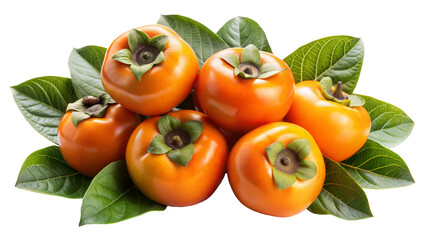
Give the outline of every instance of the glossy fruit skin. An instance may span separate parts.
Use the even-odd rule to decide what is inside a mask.
[[[228,151],[227,143],[222,134],[214,124],[209,120],[207,116],[199,112],[191,110],[182,110],[168,113],[168,115],[175,117],[182,123],[192,120],[202,121],[203,125],[203,130],[199,138],[194,144],[194,153],[186,168],[170,160],[166,154],[151,154],[146,151],[152,139],[160,133],[156,124],[161,117],[156,117],[150,118],[142,122],[135,130],[131,136],[128,143],[126,153],[126,161],[129,173],[133,181],[140,191],[148,197],[155,201],[168,206],[188,206],[196,204],[205,200],[214,192],[224,177],[226,170],[226,163]]]
[[[189,45],[172,30],[162,25],[148,25],[135,29],[145,32],[151,37],[162,34],[168,36],[168,42],[164,50],[165,60],[161,63],[156,65],[142,76],[139,82],[131,71],[129,65],[124,64],[112,59],[112,56],[117,52],[122,49],[128,48],[128,32],[126,32],[113,41],[106,53],[101,72],[101,77],[104,88],[114,100],[130,110],[140,114],[152,116],[166,113],[182,102],[190,93],[194,85],[198,72],[199,68],[197,56]]]
[[[96,118],[92,117],[82,121],[75,127],[70,119],[71,115],[71,111],[65,113],[60,122],[58,129],[58,135],[59,147],[62,154],[67,163],[76,170],[87,176],[93,177],[106,166],[110,163],[117,160],[124,159],[126,146],[129,137],[133,131],[141,121],[139,116],[118,104],[113,104],[108,107],[103,118]]]
[[[366,141],[370,132],[371,120],[367,111],[362,106],[350,107],[326,100],[323,95],[318,81],[304,81],[296,84],[294,100],[285,120],[303,127],[312,134],[324,155],[333,160],[339,162],[344,160],[350,157],[360,149]]]
[[[280,121],[283,119],[291,105],[294,92],[294,79],[291,71],[284,61],[269,53],[261,52],[261,59],[262,64],[269,62],[285,70],[270,77],[265,79],[244,79],[239,76],[234,76],[234,68],[220,58],[232,54],[241,57],[242,48],[233,48],[220,51],[211,56],[204,64],[201,69],[197,80],[196,91],[198,100],[202,108],[212,121],[222,128],[228,131],[244,133],[257,127],[270,122]]]
[[[283,122],[277,122],[261,126],[244,135],[235,145],[230,153],[227,166],[227,170],[229,182],[234,193],[241,203],[252,210],[269,215],[281,217],[287,217],[295,215],[303,211],[315,200],[322,189],[325,177],[325,166],[322,154],[312,136],[304,129],[294,124]],[[268,158],[265,148],[277,141],[281,141],[285,147],[291,142],[299,138],[305,138],[309,140],[311,145],[311,153],[306,159],[314,162],[317,167],[317,175],[311,179],[305,181],[297,179],[293,185],[280,191],[274,181],[272,172],[273,167]]]

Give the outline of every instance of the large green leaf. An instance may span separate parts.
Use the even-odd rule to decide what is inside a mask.
[[[51,141],[58,144],[57,133],[58,124],[66,110],[68,103],[76,101],[77,99],[74,93],[73,87],[70,79],[68,78],[49,76],[32,79],[15,86],[11,87],[14,99],[21,112],[34,129]]]
[[[356,86],[360,73],[363,61],[364,53],[364,47],[363,42],[360,38],[356,38],[348,36],[331,36],[314,41],[299,48],[287,57],[284,60],[292,70],[296,83],[307,80],[320,80],[324,77],[331,77],[334,83],[341,81],[343,84],[343,90],[348,93],[352,93]]]
[[[386,148],[375,142],[370,140],[369,139],[360,150],[350,158],[340,163],[356,181],[362,187],[379,189],[406,186],[414,183],[414,180],[406,164],[400,156]]]
[[[367,218],[372,216],[367,198],[363,190],[354,180],[340,164],[325,158],[326,174],[325,182],[322,190],[316,200],[312,203],[308,209],[311,212],[317,214],[330,214],[348,220],[357,220]]]
[[[23,164],[16,183],[16,187],[41,193],[71,198],[82,198],[91,181],[91,178],[84,176],[69,166],[64,160],[58,147],[56,146],[51,146],[37,151],[29,155]]]
[[[98,95],[105,92],[104,88],[102,84],[100,74],[103,61],[106,50],[106,48],[97,46],[87,46],[77,49],[73,49],[70,55],[68,63],[70,71],[72,82],[78,98],[84,97],[88,95]]]
[[[223,40],[204,25],[196,21],[186,17],[178,15],[161,15],[160,19],[158,20],[158,24],[161,24],[171,28],[177,32],[192,48],[195,52],[198,58],[200,69],[203,64],[210,56],[219,51],[228,48],[228,46]]]
[[[80,226],[88,224],[101,224],[114,223],[134,217],[150,211],[162,211],[166,207],[147,198],[136,188],[128,174],[125,161],[121,160],[110,164],[96,175],[83,198],[81,212]]]
[[[256,22],[249,18],[243,17],[235,17],[224,24],[221,28],[216,34],[225,41],[225,43],[229,45],[229,47],[239,47],[243,48],[250,44],[255,45],[259,50],[272,53],[272,51],[265,34],[262,28]]]
[[[368,111],[371,119],[371,131],[368,139],[375,141],[385,147],[390,148],[396,146],[405,140],[410,134],[414,126],[414,122],[407,115],[404,111],[390,104],[376,99],[368,96],[359,95],[365,100],[364,108]]]

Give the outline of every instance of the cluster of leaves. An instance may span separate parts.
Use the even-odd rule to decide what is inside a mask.
[[[132,183],[123,160],[112,163],[105,168],[93,179],[82,175],[70,167],[64,160],[58,148],[57,129],[61,118],[65,112],[67,105],[86,95],[97,95],[105,92],[100,79],[100,72],[106,48],[97,46],[88,46],[72,51],[69,58],[70,78],[50,76],[35,78],[12,87],[13,95],[19,109],[33,128],[56,145],[42,149],[30,154],[23,164],[16,183],[17,187],[37,192],[70,198],[82,198],[80,225],[99,223],[115,223],[154,210],[165,210],[164,206],[150,200],[140,193]],[[367,198],[362,188],[378,189],[405,186],[414,182],[410,172],[402,158],[389,149],[399,144],[411,133],[414,123],[401,109],[371,97],[360,95],[366,101],[364,106],[370,115],[372,126],[368,141],[355,155],[340,164],[326,158],[326,179],[321,193],[308,210],[317,214],[331,214],[341,218],[351,220],[367,218],[372,216]],[[358,81],[363,61],[364,47],[361,39],[348,36],[333,36],[314,41],[299,48],[284,59],[293,72],[296,82],[308,80],[319,80],[325,77],[331,77],[334,82],[343,81],[345,92],[352,93]],[[211,55],[220,50],[231,47],[245,47],[249,44],[255,45],[260,51],[272,52],[264,32],[256,22],[248,18],[236,17],[225,23],[216,34],[202,24],[189,18],[176,15],[163,15],[158,22],[175,30],[194,50],[201,66]]]

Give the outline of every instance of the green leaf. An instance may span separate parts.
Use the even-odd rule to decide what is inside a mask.
[[[273,177],[276,184],[280,191],[281,190],[286,189],[294,184],[296,180],[296,176],[294,175],[290,175],[282,172],[273,167]]]
[[[186,167],[191,159],[193,155],[194,151],[194,145],[192,144],[188,144],[188,145],[180,149],[178,149],[172,150],[167,153],[167,156],[174,162],[182,166]]]
[[[203,129],[203,125],[202,122],[194,120],[192,120],[184,123],[182,128],[189,134],[191,141],[191,143],[195,143],[201,134]]]
[[[240,63],[251,63],[257,66],[260,66],[261,64],[261,55],[259,51],[255,46],[251,44],[252,45],[248,45],[242,52],[241,56]]]
[[[75,96],[71,80],[68,78],[49,76],[32,79],[15,86],[11,87],[14,99],[18,107],[25,118],[36,131],[54,143],[58,144],[57,131],[59,123],[66,110],[68,103],[76,101],[77,97]]]
[[[325,183],[317,199],[312,203],[308,209],[311,212],[317,214],[329,214],[348,220],[357,220],[372,217],[368,201],[364,191],[362,189],[340,164],[328,159],[325,159],[326,173]]]
[[[360,73],[363,62],[364,52],[364,47],[363,42],[360,38],[356,38],[348,36],[331,36],[314,41],[299,48],[287,57],[284,60],[292,70],[296,83],[307,80],[316,80],[320,81],[323,77],[331,77],[335,85],[340,80],[343,84],[343,90],[347,93],[352,93],[356,86]]]
[[[145,32],[134,29],[131,29],[128,35],[128,42],[129,48],[133,54],[136,51],[140,46],[148,44],[150,38]]]
[[[368,112],[371,119],[371,130],[369,135],[369,139],[374,141],[380,144],[385,147],[390,148],[396,146],[405,140],[410,134],[414,126],[414,122],[412,120],[405,112],[398,108],[390,104],[376,99],[368,96],[358,95],[365,100],[365,104],[363,106]]]
[[[229,47],[239,47],[243,48],[251,44],[255,45],[259,50],[272,53],[269,43],[263,30],[256,22],[249,18],[245,17],[235,17],[224,24],[221,28],[217,33],[218,36],[225,41],[225,43],[229,45]]]
[[[203,64],[210,56],[219,51],[225,49],[229,47],[223,40],[204,25],[196,21],[186,17],[178,15],[161,15],[160,19],[158,20],[158,24],[161,24],[171,28],[179,34],[192,48],[196,54],[199,62],[199,67],[201,68]]]
[[[299,138],[301,139],[297,139],[288,144],[287,148],[291,150],[297,154],[299,159],[302,160],[303,160],[310,154],[311,150],[311,146],[310,141],[304,138]]]
[[[154,154],[162,154],[166,153],[171,150],[171,148],[165,144],[164,136],[162,135],[158,135],[154,137],[148,147],[147,152]]]
[[[82,198],[92,179],[81,174],[69,166],[63,158],[59,149],[57,146],[51,146],[46,148],[36,151],[29,155],[22,166],[16,183],[16,187],[36,192],[69,198]]]
[[[158,129],[163,136],[164,136],[169,132],[175,129],[177,129],[181,127],[181,125],[180,121],[173,117],[169,115],[163,115],[158,121],[157,126],[158,124]]]
[[[272,143],[272,144],[265,148],[268,158],[271,164],[274,166],[275,161],[277,157],[278,153],[282,151],[284,147],[281,141],[279,141]]]
[[[132,52],[128,49],[121,49],[112,56],[112,59],[120,62],[126,64],[130,65],[133,64],[132,59]]]
[[[106,224],[119,222],[142,214],[151,211],[160,211],[165,210],[166,207],[149,199],[140,192],[133,183],[127,171],[125,161],[121,160],[110,164],[96,175],[84,196],[82,202],[81,211],[80,226],[88,224]]]
[[[97,46],[86,46],[79,49],[73,49],[70,55],[68,63],[70,71],[72,82],[78,98],[81,98],[88,95],[97,95],[101,93],[105,93],[105,91],[101,81],[100,73],[106,50],[106,48]]]
[[[370,140],[368,140],[362,148],[350,158],[340,163],[356,181],[361,187],[368,188],[378,189],[400,187],[409,185],[414,183],[414,180],[406,164],[400,156],[386,148],[375,142]]]
[[[314,162],[307,160],[302,160],[300,163],[300,165],[296,172],[293,174],[299,179],[304,180],[308,180],[313,178],[317,173],[317,167]]]

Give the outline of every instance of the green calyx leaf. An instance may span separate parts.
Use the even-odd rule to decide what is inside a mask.
[[[135,29],[131,29],[128,36],[128,42],[131,52],[134,52],[143,45],[148,44],[150,38],[145,32],[139,31]]]
[[[365,100],[359,96],[355,95],[349,95],[345,94],[342,90],[342,83],[340,82],[339,81],[335,87],[333,87],[332,79],[329,77],[325,77],[321,79],[320,84],[323,96],[327,99],[327,100],[335,102],[349,107],[362,106],[365,104]]]
[[[76,101],[72,103],[68,104],[66,111],[73,111],[71,114],[71,121],[75,127],[82,121],[90,117],[95,117],[100,118],[104,117],[105,112],[110,103],[111,104],[117,103],[106,93],[102,93],[97,96],[87,96]]]
[[[156,135],[152,140],[147,150],[149,153],[156,154],[163,154],[168,152],[172,150],[170,147],[165,144],[165,140],[163,135]]]
[[[300,138],[302,139],[297,139],[291,142],[287,147],[287,148],[291,150],[297,154],[300,161],[302,161],[310,154],[311,150],[311,146],[310,142],[306,139],[304,138]]]
[[[169,115],[165,115],[158,120],[158,129],[161,133],[153,138],[148,148],[147,152],[154,154],[166,154],[172,161],[185,167],[187,166],[193,155],[194,151],[194,144],[200,136],[203,130],[203,125],[200,121],[192,120],[181,124],[179,120]]]
[[[266,148],[266,152],[269,160],[272,165],[274,165],[276,159],[279,152],[283,150],[284,148],[283,144],[279,141],[278,141],[276,142],[275,142]]]
[[[132,72],[136,77],[139,82],[141,77],[154,66],[161,63],[166,59],[163,52],[168,41],[168,37],[165,35],[157,35],[151,38],[144,32],[134,29],[129,32],[128,41],[129,49],[122,49],[117,52],[113,55],[112,59],[128,65],[129,65]]]
[[[261,66],[261,55],[257,47],[252,44],[250,44],[244,48],[241,54],[241,61],[237,55],[229,55],[222,58],[225,62],[234,67],[234,75],[239,76],[246,79],[257,79],[255,78],[263,79],[267,78],[276,74],[284,70],[285,69],[280,69],[276,66],[270,63],[266,63]]]
[[[261,64],[261,55],[258,49],[255,45],[251,44],[250,44],[243,49],[241,56],[241,63],[250,63],[260,67]]]
[[[283,190],[293,185],[297,179],[295,175],[291,174],[287,174],[280,171],[275,168],[273,168],[273,174],[274,180],[279,190]]]
[[[81,121],[86,119],[90,117],[90,115],[85,113],[86,112],[73,111],[71,114],[71,118],[70,118],[74,126],[76,127]]]
[[[193,120],[191,121],[185,122],[182,127],[183,131],[184,130],[190,135],[191,143],[195,143],[201,134],[202,132],[203,126],[201,122],[199,121]]]
[[[307,158],[311,151],[311,143],[305,138],[293,140],[285,149],[280,141],[275,142],[266,148],[266,152],[269,160],[273,167],[273,177],[276,184],[280,190],[286,189],[295,183],[296,179],[305,180],[312,179],[317,173],[317,167],[314,162],[304,159]]]
[[[191,159],[193,155],[194,151],[194,146],[193,144],[189,144],[184,147],[180,149],[170,150],[172,151],[167,152],[167,156],[174,162],[181,165],[182,166],[186,167]]]
[[[128,65],[132,65],[133,64],[132,59],[132,52],[128,49],[122,49],[117,52],[116,52],[112,58],[112,59],[123,63]]]
[[[361,97],[357,95],[348,95],[350,101],[351,101],[350,103],[350,107],[359,106],[363,106],[365,104],[365,100]]]
[[[317,171],[317,167],[314,162],[307,160],[303,160],[300,162],[300,166],[295,173],[295,176],[299,179],[303,180],[307,180],[311,179],[316,175]]]
[[[175,129],[179,129],[181,126],[181,125],[180,121],[173,117],[168,115],[164,115],[163,118],[162,116],[158,122],[158,128],[161,134],[164,136],[169,132]]]

